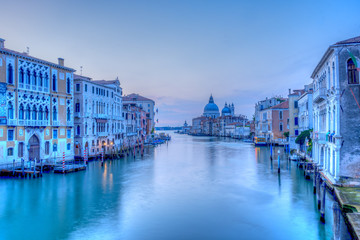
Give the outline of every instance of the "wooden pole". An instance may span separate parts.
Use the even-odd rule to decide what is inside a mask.
[[[63,163],[62,167],[63,169],[63,173],[65,173],[65,152],[63,152]]]

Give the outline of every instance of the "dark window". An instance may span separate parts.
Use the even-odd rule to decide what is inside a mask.
[[[70,78],[67,78],[67,92],[68,94],[71,93],[71,82]]]
[[[69,128],[67,131],[67,138],[71,138],[71,130]]]
[[[8,141],[13,141],[14,139],[14,130],[10,129],[12,130],[8,130]]]
[[[298,117],[295,117],[294,120],[295,125],[298,125]]]
[[[13,66],[10,64],[8,64],[8,70],[7,68],[8,76],[8,82],[9,84],[13,84],[14,83],[13,74]]]
[[[75,112],[80,112],[80,104],[78,101],[75,106]]]
[[[52,89],[53,91],[57,91],[57,81],[56,76],[57,75],[53,74],[52,79]]]
[[[85,84],[85,88],[84,86],[85,89],[85,92],[87,92],[87,84]]]
[[[23,68],[20,68],[20,80],[19,78],[20,83],[24,83],[24,72]]]
[[[279,128],[282,133],[283,130],[283,124],[281,122]]]
[[[59,130],[55,129],[53,131],[53,139],[57,139],[58,137],[58,131]]]
[[[46,141],[45,144],[45,154],[47,154],[48,156],[50,149],[50,145],[49,141]]]
[[[76,91],[79,92],[80,92],[80,84],[76,84]]]
[[[294,108],[298,108],[298,101],[294,101]]]
[[[22,142],[20,142],[18,146],[18,157],[23,157],[24,155],[24,143]]]
[[[92,87],[92,93],[94,94],[95,93],[95,89],[93,85]]]
[[[7,156],[13,156],[14,152],[13,154],[13,148],[8,148],[7,152]]]
[[[10,119],[14,119],[14,108],[12,103],[10,102],[9,101],[8,108],[8,118]]]
[[[69,142],[67,145],[67,150],[71,150],[71,144]]]
[[[80,126],[78,124],[76,131],[77,135],[80,135]]]
[[[298,136],[298,130],[295,130],[295,136]]]
[[[21,104],[19,108],[19,119],[24,119],[24,108],[22,104]]]
[[[69,106],[67,109],[67,121],[71,121],[71,112]]]
[[[349,59],[347,62],[348,79],[348,83],[351,84],[359,84],[359,74],[354,63],[352,59]]]

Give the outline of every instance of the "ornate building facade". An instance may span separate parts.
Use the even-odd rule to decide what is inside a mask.
[[[30,56],[28,53],[21,53],[5,48],[3,39],[0,39],[0,102],[1,106],[0,117],[0,163],[12,162],[13,160],[20,161],[21,158],[40,161],[40,159],[49,160],[55,160],[62,159],[64,153],[67,159],[73,159],[73,153],[73,69],[64,66],[64,59],[59,58],[57,64],[53,63]]]

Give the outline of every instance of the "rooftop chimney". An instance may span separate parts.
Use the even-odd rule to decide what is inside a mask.
[[[5,39],[0,38],[0,48],[4,48],[4,45]]]
[[[291,93],[291,89],[289,87],[289,96]]]
[[[62,58],[58,58],[58,63],[60,66],[64,66],[64,59]]]

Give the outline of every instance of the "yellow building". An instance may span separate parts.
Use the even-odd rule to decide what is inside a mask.
[[[22,157],[26,160],[30,159],[39,161],[41,159],[50,161],[63,159],[63,153],[67,159],[73,159],[74,155],[73,146],[73,83],[73,69],[64,66],[64,59],[59,58],[57,64],[53,63],[30,56],[28,53],[21,53],[5,48],[4,44],[5,40],[0,39],[0,163],[11,163],[14,161],[20,161]]]

